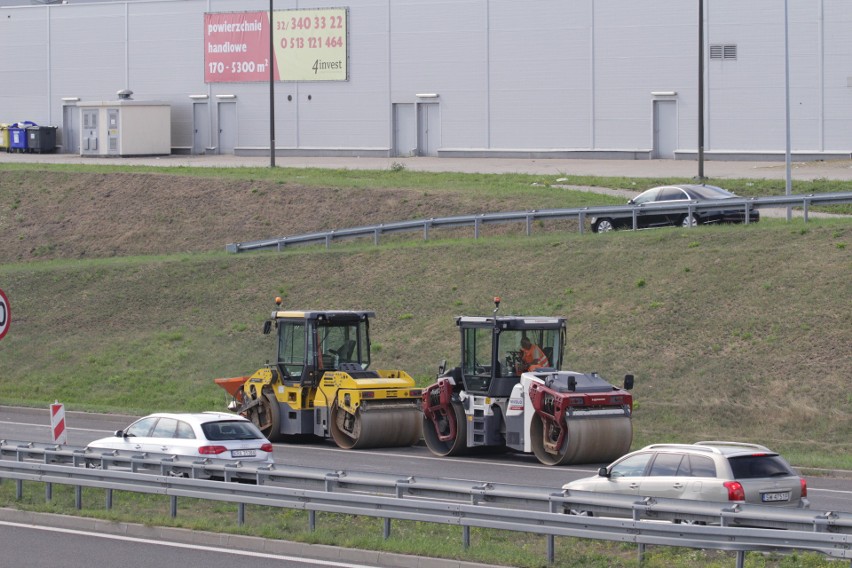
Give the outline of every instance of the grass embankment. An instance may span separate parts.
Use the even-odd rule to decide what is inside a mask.
[[[621,203],[624,199],[552,188],[543,176],[474,176],[401,172],[339,172],[320,170],[193,170],[111,173],[112,169],[69,167],[0,170],[0,287],[9,295],[13,311],[11,331],[0,343],[0,404],[42,406],[59,399],[70,409],[141,414],[156,410],[203,410],[224,408],[225,394],[211,379],[252,373],[272,356],[272,346],[259,330],[277,294],[292,308],[372,309],[378,313],[372,327],[374,368],[403,368],[427,385],[440,359],[457,360],[456,314],[490,314],[494,294],[503,297],[503,313],[561,315],[569,317],[567,368],[599,372],[615,382],[627,371],[637,376],[634,448],[650,442],[734,439],[764,443],[786,454],[798,466],[852,468],[852,397],[849,393],[852,280],[852,227],[846,219],[788,223],[767,219],[756,225],[580,235],[566,223],[538,224],[528,238],[521,227],[484,230],[485,239],[395,237],[376,247],[362,242],[248,255],[222,253],[225,243],[366,223],[472,212]],[[783,194],[783,182],[741,180],[723,184],[743,195]],[[643,189],[667,180],[570,179],[559,183]],[[621,547],[591,547],[586,563],[568,565],[608,564]],[[838,183],[797,181],[796,193],[845,190]],[[535,565],[544,557],[536,550],[523,561],[504,553],[508,563]],[[379,548],[395,544],[340,542],[340,531],[324,542]],[[508,549],[536,540],[509,535]],[[434,550],[426,536],[406,538]],[[291,534],[275,525],[262,529],[278,535]],[[400,545],[402,551],[417,552],[417,546]],[[460,551],[463,558],[490,560]],[[460,546],[453,532],[444,538]],[[629,566],[634,552],[622,552]]]
[[[162,409],[193,410],[223,408],[224,392],[212,383],[214,377],[249,374],[272,356],[272,344],[258,331],[277,294],[292,308],[375,309],[373,366],[405,369],[428,384],[440,359],[457,360],[456,315],[490,313],[492,295],[503,296],[505,313],[563,315],[569,317],[567,368],[598,371],[615,382],[627,371],[637,375],[636,443],[714,438],[754,439],[786,452],[798,465],[852,467],[848,347],[852,342],[849,220],[788,223],[766,219],[757,225],[662,230],[595,235],[566,231],[567,222],[537,223],[530,238],[518,227],[484,228],[485,238],[419,240],[418,236],[388,238],[379,248],[363,242],[249,255],[227,255],[223,243],[305,231],[370,216],[380,222],[425,215],[422,205],[439,203],[446,215],[485,210],[579,206],[618,198],[548,187],[555,181],[542,176],[310,170],[155,168],[59,166],[18,167],[0,170],[0,236],[6,245],[0,255],[0,284],[13,302],[13,328],[0,345],[0,403],[41,406],[60,398],[72,409],[141,413]],[[643,188],[672,180],[569,178],[559,183]],[[780,180],[725,182],[739,193],[784,193]],[[839,191],[840,182],[797,182],[796,192]]]
[[[456,315],[490,313],[492,296],[501,295],[506,313],[562,315],[569,317],[567,368],[599,372],[617,382],[627,371],[636,375],[635,443],[705,439],[749,439],[785,451],[798,465],[850,467],[852,399],[846,386],[850,372],[850,275],[849,224],[838,220],[811,224],[761,223],[761,227],[725,227],[592,236],[558,235],[349,247],[337,250],[311,249],[239,256],[220,253],[32,263],[0,266],[0,280],[13,305],[13,326],[0,345],[0,402],[43,407],[58,398],[71,409],[142,414],[154,410],[196,410],[224,408],[224,392],[211,381],[214,377],[248,375],[272,356],[273,345],[259,330],[279,294],[290,307],[375,309],[373,359],[376,368],[403,368],[428,384],[440,359],[457,360]]]

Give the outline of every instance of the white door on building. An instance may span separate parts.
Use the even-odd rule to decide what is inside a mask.
[[[80,109],[75,105],[63,105],[63,119],[61,145],[63,153],[76,154],[80,153]]]
[[[417,103],[417,155],[422,156],[437,156],[441,140],[439,105],[438,103]]]
[[[234,154],[237,137],[237,127],[236,106],[236,102],[218,102],[218,154]]]
[[[81,154],[88,155],[99,153],[99,129],[98,122],[99,111],[96,107],[95,109],[81,109],[82,132],[81,135]]]
[[[208,104],[205,102],[197,102],[193,104],[193,136],[192,149],[191,154],[196,155],[205,154],[209,139],[209,124],[210,118],[208,114]]]
[[[677,112],[676,101],[672,100],[655,100],[653,103],[653,148],[652,157],[659,159],[674,159],[677,148]]]
[[[107,137],[108,143],[107,154],[112,155],[119,155],[121,152],[120,144],[121,136],[120,127],[121,129],[120,109],[115,108],[111,108],[106,110],[107,116]]]
[[[393,143],[393,156],[406,157],[417,155],[417,135],[414,103],[399,103],[393,105],[393,126],[394,130],[393,134],[394,138]]]

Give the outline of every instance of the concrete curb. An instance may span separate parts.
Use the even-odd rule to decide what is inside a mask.
[[[358,563],[391,568],[487,568],[491,565],[448,559],[440,559],[369,550],[312,544],[223,533],[217,533],[178,528],[153,526],[64,515],[24,511],[8,508],[0,508],[0,521],[70,530],[87,531],[105,535],[113,535],[210,547],[242,550],[254,552],[341,562]]]
[[[848,470],[831,469],[807,467],[799,467],[793,466],[799,471],[801,476],[810,476],[826,478],[848,479],[852,479],[852,471]]]
[[[675,177],[691,179],[697,175],[697,160],[637,160],[560,158],[512,158],[380,157],[308,157],[276,156],[276,167],[291,168],[315,168],[387,170],[399,166],[411,171],[434,172],[534,174],[560,177],[569,176],[596,176],[646,178]],[[166,166],[177,167],[269,167],[269,157],[225,155],[174,155],[149,157],[101,157],[60,154],[0,153],[0,163],[36,163],[59,164]],[[786,180],[786,167],[784,161],[707,160],[705,176],[717,179],[767,179]],[[795,180],[852,180],[852,160],[837,160],[796,162],[791,165],[791,178]]]

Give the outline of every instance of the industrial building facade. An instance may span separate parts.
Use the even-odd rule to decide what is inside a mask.
[[[791,149],[797,159],[849,158],[852,151],[852,4],[848,0],[703,0],[704,14],[699,19],[698,0],[273,0],[273,25],[267,0],[146,0],[0,7],[0,123],[30,121],[57,126],[59,151],[81,153],[85,142],[81,111],[86,105],[109,105],[119,91],[132,92],[132,101],[169,106],[171,153],[269,154],[273,124],[276,155],[414,156],[405,155],[696,159],[698,132],[703,120],[703,150],[707,159],[784,159],[788,108]],[[239,63],[247,75],[221,78],[212,73],[225,68],[210,56],[224,51],[241,52],[232,40],[215,44],[211,30],[265,30],[271,40],[264,60]],[[335,53],[334,58],[316,56],[312,66],[330,73],[323,79],[300,75],[287,79],[297,63],[276,64],[274,81],[262,75],[269,71],[269,55],[298,47],[308,59],[315,53]],[[318,9],[343,18],[339,36],[313,34],[319,29]],[[704,111],[699,113],[699,68],[703,68]],[[703,21],[703,62],[699,65],[699,21]],[[304,31],[298,42],[287,34],[298,24]]]

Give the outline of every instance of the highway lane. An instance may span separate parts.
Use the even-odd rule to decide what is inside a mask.
[[[100,534],[95,532],[24,524],[0,521],[0,548],[3,552],[0,565],[21,568],[90,568],[94,566],[120,566],[124,568],[160,568],[164,566],[178,566],[185,568],[267,568],[271,566],[333,568],[369,568],[373,565],[303,558],[293,555],[268,553],[196,544],[174,542],[117,535]]]
[[[478,452],[479,455],[457,458],[443,458],[435,456],[424,446],[393,448],[383,448],[361,451],[342,450],[330,441],[317,440],[312,442],[288,444],[275,444],[274,458],[276,462],[292,466],[326,468],[333,471],[342,469],[384,473],[397,473],[404,477],[415,475],[510,484],[528,484],[532,486],[560,488],[562,484],[572,479],[593,475],[599,467],[595,465],[556,468],[543,466],[531,455],[501,452]],[[23,409],[0,406],[0,439],[45,442],[52,442],[48,410]],[[123,428],[137,417],[79,413],[66,415],[67,444],[73,446],[83,446],[92,440],[110,435],[116,430]]]
[[[557,491],[567,481],[593,475],[601,464],[564,467],[550,467],[541,465],[533,456],[509,452],[497,453],[480,453],[472,456],[445,458],[435,456],[424,446],[374,449],[362,451],[342,450],[331,442],[316,441],[296,444],[275,444],[275,462],[287,465],[390,474],[397,474],[402,478],[418,476],[552,488]],[[51,442],[49,414],[47,410],[0,406],[0,439],[46,442]],[[68,413],[66,419],[69,446],[82,446],[97,438],[107,436],[129,424],[136,417],[82,413]],[[852,513],[852,478],[838,478],[808,476],[809,496],[812,509]]]

